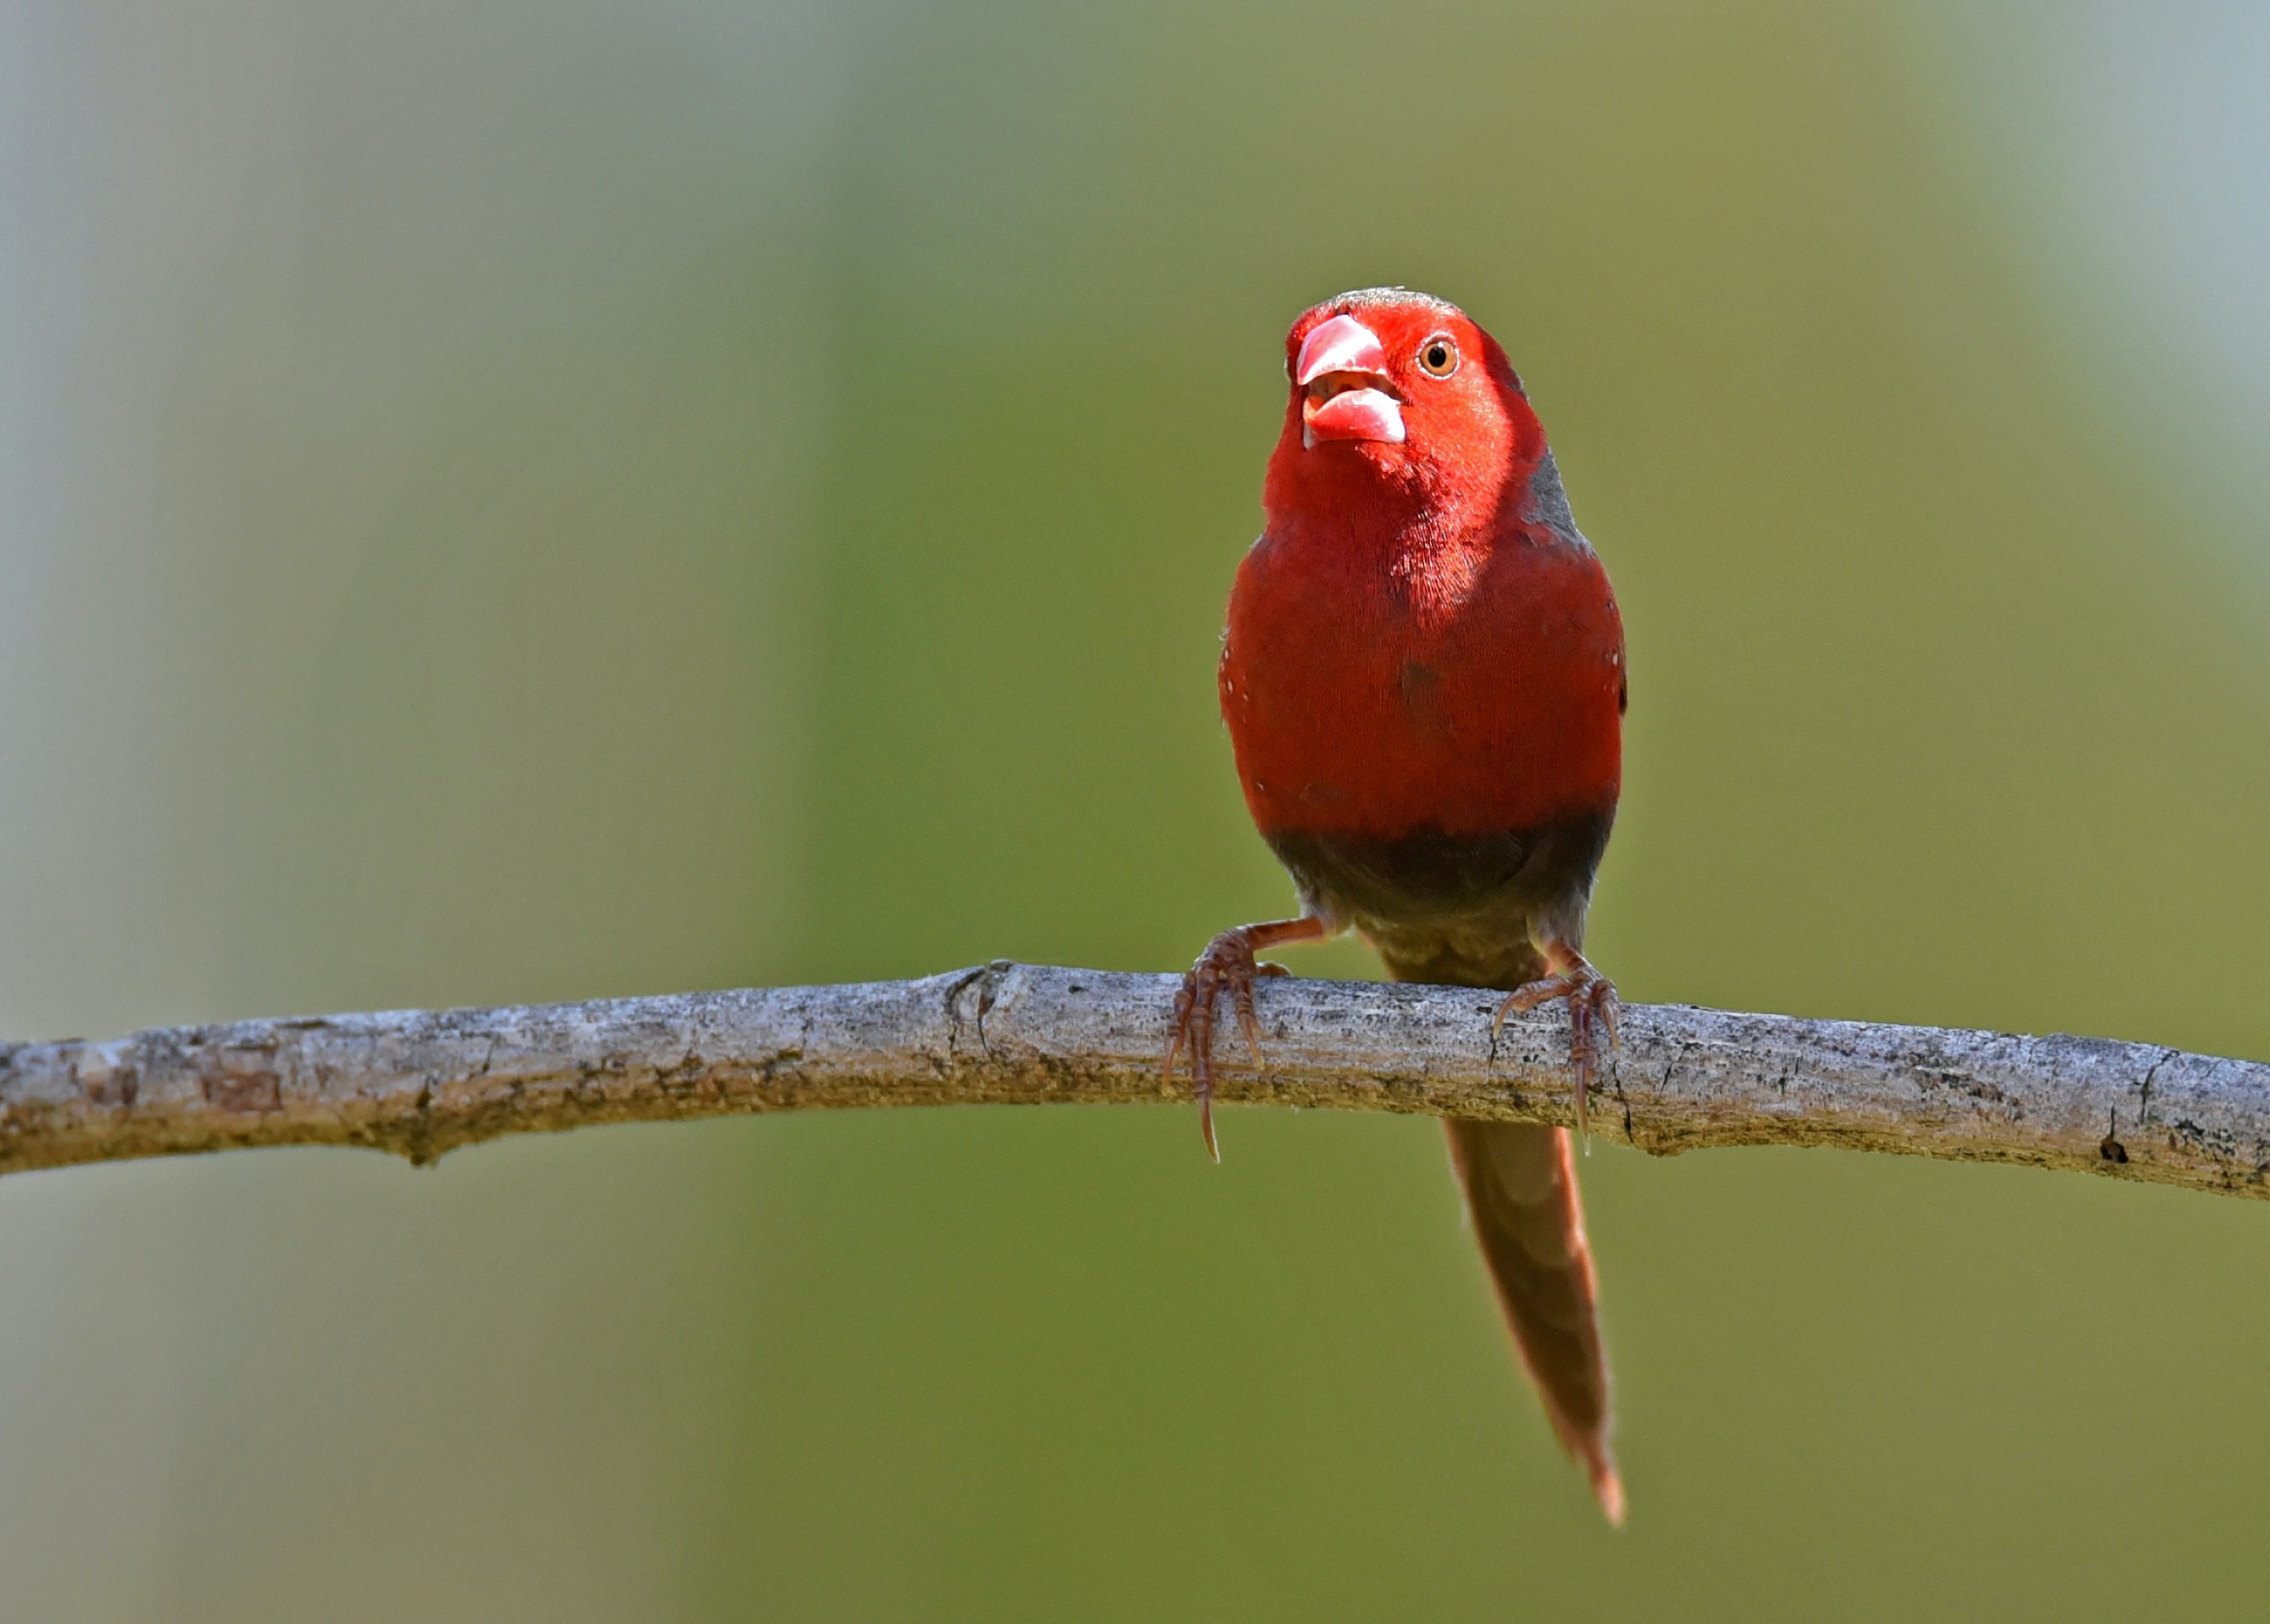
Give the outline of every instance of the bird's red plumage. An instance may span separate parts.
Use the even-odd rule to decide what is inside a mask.
[[[1459,835],[1529,827],[1557,816],[1614,805],[1620,788],[1623,648],[1621,625],[1605,571],[1590,548],[1570,545],[1530,509],[1530,483],[1547,454],[1544,433],[1502,350],[1470,320],[1428,304],[1336,302],[1311,312],[1292,329],[1287,356],[1326,315],[1352,308],[1381,335],[1410,430],[1405,444],[1348,441],[1303,447],[1300,391],[1294,391],[1265,486],[1267,528],[1238,570],[1220,672],[1220,691],[1250,809],[1259,827],[1390,836],[1423,829]],[[1436,330],[1457,337],[1465,360],[1450,379],[1425,376],[1408,358]]]

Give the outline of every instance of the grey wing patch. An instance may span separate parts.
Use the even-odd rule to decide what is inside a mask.
[[[1591,546],[1576,524],[1554,454],[1548,449],[1530,477],[1518,515],[1524,523],[1545,528],[1563,542],[1589,550]]]

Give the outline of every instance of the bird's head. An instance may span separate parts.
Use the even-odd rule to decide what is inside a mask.
[[[1507,491],[1518,491],[1546,454],[1545,434],[1501,345],[1458,308],[1436,298],[1399,287],[1347,293],[1304,312],[1287,333],[1286,356],[1289,396],[1282,434],[1270,461],[1264,501],[1272,515],[1377,510],[1383,502],[1396,508],[1472,509],[1474,521],[1485,520]]]

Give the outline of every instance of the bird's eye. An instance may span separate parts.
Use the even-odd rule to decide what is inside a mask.
[[[1459,352],[1454,340],[1449,334],[1436,334],[1427,339],[1419,350],[1418,361],[1422,370],[1436,378],[1446,378],[1456,371],[1459,363]]]

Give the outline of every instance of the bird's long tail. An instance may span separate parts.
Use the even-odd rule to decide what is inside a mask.
[[[1596,1496],[1612,1525],[1623,1524],[1624,1491],[1609,1445],[1610,1399],[1608,1370],[1598,1319],[1594,1266],[1586,1238],[1569,1131],[1558,1127],[1448,1119],[1445,1124],[1452,1161],[1465,1193],[1474,1231],[1523,1363],[1537,1386],[1547,1415],[1563,1448],[1586,1468]]]
[[[1474,1233],[1522,1362],[1536,1385],[1546,1415],[1564,1450],[1585,1467],[1597,1499],[1612,1525],[1622,1525],[1627,1503],[1610,1445],[1610,1376],[1599,1321],[1594,1264],[1586,1235],[1570,1131],[1554,1126],[1446,1119],[1450,1151]],[[1547,972],[1545,960],[1524,943],[1498,961],[1383,943],[1382,960],[1393,979],[1510,990],[1532,983]]]

